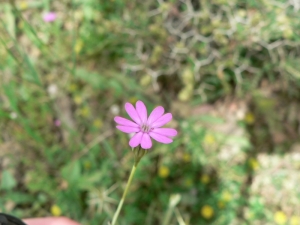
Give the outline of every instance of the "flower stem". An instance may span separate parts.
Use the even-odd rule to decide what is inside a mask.
[[[133,166],[128,180],[124,191],[122,197],[122,198],[119,203],[117,210],[114,215],[113,218],[111,225],[115,225],[116,222],[119,214],[121,210],[122,206],[124,202],[130,185],[132,180],[137,167],[137,164],[139,163],[134,163],[134,165]]]
[[[168,225],[170,222],[171,217],[173,212],[173,208],[171,207],[169,207],[167,211],[166,215],[163,221],[163,225]]]

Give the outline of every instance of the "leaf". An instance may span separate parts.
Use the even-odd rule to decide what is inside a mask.
[[[45,193],[50,196],[55,196],[56,192],[56,184],[54,179],[47,176],[47,173],[41,172],[37,172],[37,170],[33,170],[35,171],[31,171],[27,172],[26,177],[27,179],[25,184],[30,193],[39,193],[41,192]],[[41,168],[36,168],[40,171],[41,171]]]
[[[2,172],[1,186],[0,186],[2,190],[10,190],[15,187],[17,183],[15,179],[11,173],[8,171],[6,170]]]
[[[92,190],[90,189],[94,188],[96,182],[99,182],[102,178],[103,173],[101,172],[96,172],[94,173],[82,176],[80,178],[78,181],[78,188],[82,190]]]
[[[283,63],[282,64],[283,69],[285,69],[285,71],[292,75],[295,79],[300,79],[300,74],[299,69],[300,71],[299,59],[294,57],[287,57],[286,61]]]
[[[24,56],[24,60],[26,63],[28,67],[29,71],[29,72],[26,73],[24,77],[28,79],[27,80],[32,82],[40,86],[41,86],[41,82],[39,76],[30,59],[25,52]]]
[[[81,174],[81,170],[79,161],[74,161],[76,162],[70,162],[65,166],[62,169],[62,176],[72,185],[76,184],[80,178]]]
[[[202,115],[204,116],[200,116],[199,119],[202,121],[214,124],[223,124],[224,122],[225,121],[221,118],[216,117],[208,115]]]
[[[115,92],[115,94],[117,97],[122,95],[123,93],[123,88],[121,84],[116,81],[112,79],[112,80],[109,81],[109,85]]]
[[[14,15],[11,8],[10,4],[6,4],[3,6],[1,7],[4,7],[6,23],[7,26],[7,30],[11,36],[15,38],[16,34],[15,29],[16,31],[15,27],[15,23],[16,25]]]
[[[294,67],[290,66],[287,64],[285,64],[284,67],[287,72],[291,74],[294,78],[299,79],[300,79],[300,72],[296,69]]]
[[[81,80],[84,81],[90,85],[95,88],[103,89],[103,88],[107,87],[106,84],[105,80],[101,75],[96,73],[92,73],[83,69],[80,69],[80,68],[76,70],[76,72],[75,76]]]
[[[15,192],[9,192],[5,194],[5,200],[9,200],[12,201],[17,204],[31,203],[35,201],[35,198],[32,196],[21,192],[17,192],[13,191]]]
[[[107,152],[110,157],[115,158],[116,156],[115,152],[113,148],[109,142],[105,140],[104,139],[103,144],[104,148]]]
[[[32,126],[30,122],[27,118],[21,118],[21,121],[20,121],[27,133],[36,141],[40,143],[43,143],[43,139],[42,138],[36,130],[32,128]]]
[[[6,95],[9,101],[11,109],[16,112],[18,112],[17,101],[17,97],[15,92],[13,91],[16,90],[16,86],[15,83],[11,82],[5,85],[3,85],[3,88]]]

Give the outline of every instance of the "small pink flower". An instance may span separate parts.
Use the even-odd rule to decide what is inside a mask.
[[[171,121],[172,117],[171,113],[164,114],[164,108],[161,106],[156,107],[151,113],[147,119],[147,110],[145,104],[141,101],[137,101],[136,108],[130,103],[125,103],[125,109],[126,111],[133,121],[117,116],[114,119],[117,124],[116,128],[123,132],[128,133],[135,133],[133,137],[130,139],[129,144],[132,148],[136,147],[140,144],[143,149],[149,149],[152,147],[152,143],[151,138],[166,145],[174,141],[169,137],[173,137],[177,135],[177,130],[170,128],[160,128],[164,125]]]
[[[57,126],[57,127],[61,126],[61,121],[57,119],[54,121],[55,126]]]
[[[43,20],[46,22],[53,22],[56,18],[56,13],[52,12],[48,12],[43,15]]]

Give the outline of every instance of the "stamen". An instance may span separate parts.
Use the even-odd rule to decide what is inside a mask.
[[[151,129],[151,127],[150,126],[146,124],[142,124],[141,128],[142,132],[148,133]]]

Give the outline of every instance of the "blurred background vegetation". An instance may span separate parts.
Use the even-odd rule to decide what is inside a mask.
[[[129,136],[115,130],[114,115],[125,116],[124,103],[128,101],[134,103],[139,99],[145,102],[149,111],[159,104],[163,106],[175,116],[170,126],[178,130],[179,134],[171,145],[156,144],[141,162],[119,220],[119,224],[175,224],[184,225],[213,224],[217,225],[238,224],[281,224],[300,225],[300,141],[300,63],[300,3],[296,0],[156,0],[66,0],[56,1],[44,0],[0,1],[0,136],[0,210],[19,217],[68,216],[84,224],[107,224],[116,209],[133,162],[133,158],[128,144]],[[51,22],[43,17],[49,12],[54,12],[56,17]]]

